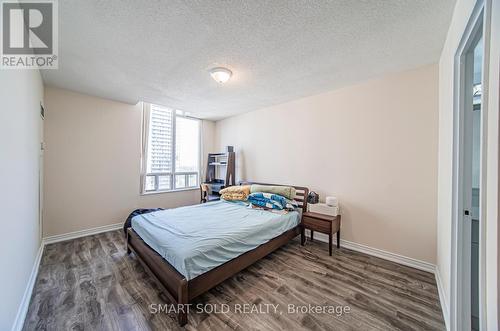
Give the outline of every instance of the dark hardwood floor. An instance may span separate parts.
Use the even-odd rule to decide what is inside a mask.
[[[327,244],[309,241],[304,248],[295,240],[198,298],[190,312],[187,330],[219,330],[226,329],[249,330],[397,330],[445,330],[435,280],[432,274],[345,249],[334,250],[332,258],[328,256]],[[122,231],[114,231],[46,246],[23,330],[180,330],[174,313],[162,312],[152,313],[167,301],[152,278],[148,276],[135,257],[127,255]],[[323,306],[326,312],[289,312],[287,307],[306,309],[308,304]],[[199,312],[200,305],[206,305],[207,309],[219,308],[225,312]],[[243,313],[243,309],[260,309],[258,313]],[[332,313],[333,307],[344,310],[343,314]]]

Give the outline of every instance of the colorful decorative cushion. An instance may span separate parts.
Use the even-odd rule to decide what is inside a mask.
[[[284,210],[282,209],[290,210],[294,210],[297,206],[297,202],[289,200],[284,197],[280,195],[270,193],[262,192],[255,192],[248,195],[248,200],[252,205],[263,208],[271,209]]]

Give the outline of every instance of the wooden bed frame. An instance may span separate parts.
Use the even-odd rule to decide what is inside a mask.
[[[134,252],[138,259],[144,267],[147,272],[158,282],[161,288],[170,301],[178,306],[178,323],[182,326],[187,323],[187,307],[182,305],[187,305],[195,298],[209,290],[284,245],[301,233],[301,223],[299,225],[285,232],[271,240],[213,269],[190,280],[188,280],[180,273],[160,255],[146,244],[132,228],[128,228],[127,233],[127,254]],[[307,197],[309,192],[308,188],[303,187],[293,186],[297,191],[295,199],[304,212],[307,211]],[[247,182],[243,182],[239,185],[254,184],[284,186],[292,186],[290,185],[270,184]]]

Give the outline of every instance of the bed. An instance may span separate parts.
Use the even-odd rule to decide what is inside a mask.
[[[301,212],[307,211],[307,202],[308,188],[295,186],[297,193],[295,199],[301,209],[282,215],[266,211],[250,209],[237,202],[229,202],[221,201],[154,212],[137,216],[132,219],[132,226],[127,229],[127,253],[134,252],[146,271],[157,280],[164,293],[173,304],[180,305],[187,304],[200,295],[284,245],[301,233]],[[181,326],[187,324],[187,309],[178,309],[178,321]],[[245,182],[243,184],[276,185]]]

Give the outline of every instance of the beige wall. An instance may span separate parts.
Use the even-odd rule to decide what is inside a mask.
[[[203,120],[202,123],[202,143],[201,145],[202,149],[201,154],[202,152],[201,178],[202,183],[205,179],[207,161],[208,157],[208,153],[218,152],[215,147],[215,122]]]
[[[340,200],[343,218],[342,235],[344,239],[431,263],[436,261],[436,222],[438,106],[438,65],[430,65],[419,69],[388,76],[331,92],[298,100],[216,122],[216,145],[220,148],[226,145],[234,145],[237,152],[237,178],[278,183],[287,183],[306,186],[319,193],[323,200],[326,195],[337,196]]]
[[[1,125],[0,136],[0,180],[2,187],[0,194],[3,236],[0,242],[0,263],[2,270],[0,274],[1,293],[0,298],[0,330],[8,330],[12,328],[30,278],[38,251],[40,247],[39,202],[39,167],[41,123],[40,110],[40,104],[43,99],[43,87],[40,73],[36,70],[0,70],[0,121]]]
[[[144,196],[140,195],[140,173],[141,105],[131,105],[80,94],[57,88],[47,87],[45,91],[46,114],[45,129],[46,150],[45,159],[45,199],[43,235],[50,236],[122,222],[133,209],[152,207],[172,207],[199,203],[199,190],[157,194]],[[208,143],[202,148],[206,151],[212,147],[210,135],[214,124],[205,120],[202,126],[208,130],[202,134]]]

